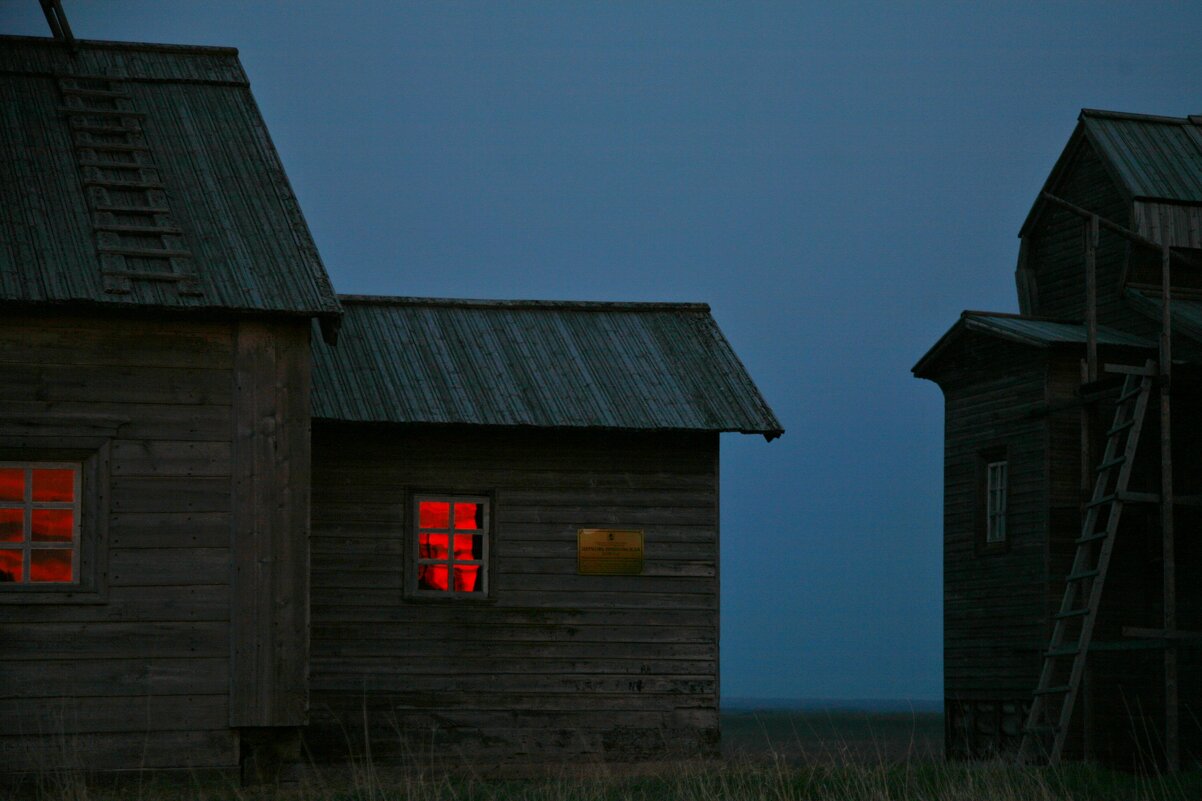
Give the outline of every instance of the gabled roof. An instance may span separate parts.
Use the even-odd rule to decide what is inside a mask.
[[[770,440],[784,431],[703,304],[488,301],[342,296],[345,313],[336,349],[314,342],[313,417],[356,422],[417,423],[651,430],[731,431],[762,434]]]
[[[959,319],[913,367],[912,372],[919,377],[929,377],[952,345],[968,334],[977,333],[1036,348],[1084,345],[1087,340],[1087,332],[1083,324],[1010,314],[975,311],[964,311]],[[1097,326],[1098,345],[1152,349],[1156,347],[1156,343],[1148,339],[1103,326]]]
[[[1153,199],[1202,204],[1202,118],[1192,117],[1182,118],[1141,115],[1086,109],[1081,112],[1080,123],[1086,136],[1116,176],[1128,195],[1136,199]]]
[[[340,307],[234,49],[81,41],[75,53],[53,39],[0,36],[0,304],[81,304],[282,313],[337,318]]]
[[[1168,117],[1089,109],[1083,109],[1078,118],[1078,124],[1042,189],[1053,192],[1060,178],[1084,142],[1092,146],[1123,193],[1132,201],[1149,200],[1188,204],[1202,204],[1202,117]],[[1021,234],[1025,234],[1043,208],[1043,201],[1037,198],[1023,225]]]

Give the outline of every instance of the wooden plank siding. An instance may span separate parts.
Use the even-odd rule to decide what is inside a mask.
[[[233,539],[232,650],[230,725],[237,727],[301,726],[306,722],[308,706],[308,532],[310,464],[309,420],[310,370],[309,331],[304,325],[282,326],[245,322],[238,324],[235,337],[234,384],[237,390],[234,411]]]
[[[1030,271],[1035,281],[1034,304],[1023,313],[1041,317],[1073,321],[1085,320],[1085,275],[1084,220],[1056,204],[1046,203],[1033,228],[1025,234],[1022,250],[1023,267]],[[1057,183],[1048,190],[1053,194],[1127,228],[1133,225],[1131,205],[1111,176],[1091,145],[1083,139],[1074,158]],[[1123,299],[1131,249],[1125,239],[1103,228],[1100,234],[1096,257],[1097,293],[1097,322],[1133,334],[1154,336],[1156,329],[1145,317],[1133,311]]]
[[[232,641],[243,628],[241,615],[231,613],[231,535],[239,516],[232,484],[242,453],[234,436],[239,406],[237,324],[219,320],[162,319],[144,315],[6,313],[0,323],[0,447],[5,457],[102,447],[107,456],[105,479],[96,497],[82,496],[84,515],[102,500],[105,510],[104,541],[97,562],[100,589],[92,594],[44,591],[34,600],[0,589],[0,771],[71,766],[97,770],[143,768],[235,768],[239,759],[239,735],[231,725]],[[308,322],[259,326],[265,336],[287,343],[288,353],[265,378],[254,379],[280,393],[301,393],[307,404]],[[287,440],[303,503],[308,481],[307,406],[299,402],[282,410],[293,420],[274,435]],[[308,510],[303,505],[288,522],[297,538],[307,529],[294,518]],[[297,504],[297,495],[279,497],[280,507]],[[278,467],[256,465],[278,480]]]
[[[325,759],[363,748],[362,732],[369,731],[374,759],[454,761],[470,753],[473,765],[507,762],[640,759],[667,753],[714,754],[718,728],[717,435],[577,432],[477,427],[376,427],[317,421],[314,428],[313,529],[312,721],[305,734],[311,752]],[[415,490],[454,493],[490,493],[494,500],[493,591],[486,602],[404,598],[406,504]],[[583,576],[576,573],[576,532],[585,527],[642,528],[646,538],[646,568],[640,576]]]
[[[229,514],[232,337],[229,323],[90,316],[6,313],[0,323],[0,442],[25,448],[53,448],[82,436],[108,441],[110,461],[105,597],[89,603],[0,603],[0,721],[0,762],[5,770],[73,764],[96,768],[233,766],[237,760],[236,737],[229,727],[227,678],[229,657]]]
[[[1042,599],[1046,587],[1048,507],[1048,419],[1045,411],[1048,398],[1046,351],[992,338],[971,337],[957,345],[947,367],[936,378],[945,395],[944,578],[944,676],[947,719],[947,748],[949,755],[972,756],[993,753],[1016,744],[1024,706],[1038,677],[1040,647],[1048,614]],[[985,545],[984,466],[995,458],[1008,462],[1007,537],[1004,546]]]

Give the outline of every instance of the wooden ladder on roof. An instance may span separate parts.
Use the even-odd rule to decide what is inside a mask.
[[[133,94],[123,77],[104,75],[59,75],[58,84],[62,105],[58,110],[65,116],[71,131],[78,168],[92,216],[92,225],[106,293],[118,295],[131,293],[133,280],[174,285],[180,295],[202,295],[191,252],[185,247],[182,230],[174,223],[160,171],[146,142],[143,125],[146,114],[135,109]]]
[[[1076,551],[1059,610],[1053,617],[1055,621],[1019,748],[1018,758],[1021,763],[1034,756],[1044,756],[1052,765],[1059,763],[1066,741],[1078,691],[1080,687],[1107,572],[1124,506],[1131,502],[1158,502],[1159,495],[1127,491],[1151,391],[1158,372],[1155,361],[1149,360],[1141,367],[1106,365],[1106,371],[1125,374],[1124,386],[1116,402],[1113,426],[1109,429],[1102,459],[1096,467],[1093,494],[1086,507],[1081,536],[1076,541]]]

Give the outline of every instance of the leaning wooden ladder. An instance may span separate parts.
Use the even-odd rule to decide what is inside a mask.
[[[1104,454],[1097,468],[1092,497],[1087,505],[1081,536],[1076,541],[1076,551],[1059,610],[1054,616],[1054,626],[1024,730],[1018,756],[1021,762],[1030,758],[1037,745],[1044,745],[1044,755],[1052,765],[1059,762],[1067,737],[1077,694],[1081,683],[1107,571],[1124,505],[1128,502],[1157,500],[1155,496],[1127,492],[1150,394],[1157,371],[1156,363],[1150,360],[1142,367],[1107,365],[1107,371],[1127,374],[1116,404],[1114,422],[1108,433]],[[1107,512],[1104,527],[1098,530],[1103,511]],[[1072,662],[1066,676],[1064,664],[1071,656]],[[1051,748],[1045,747],[1049,733],[1052,737]]]

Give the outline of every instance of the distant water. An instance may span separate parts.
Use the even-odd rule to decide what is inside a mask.
[[[944,701],[936,699],[839,699],[728,697],[723,696],[721,700],[721,710],[728,711],[774,710],[801,711],[858,711],[884,713],[910,712],[931,713],[942,713]]]

